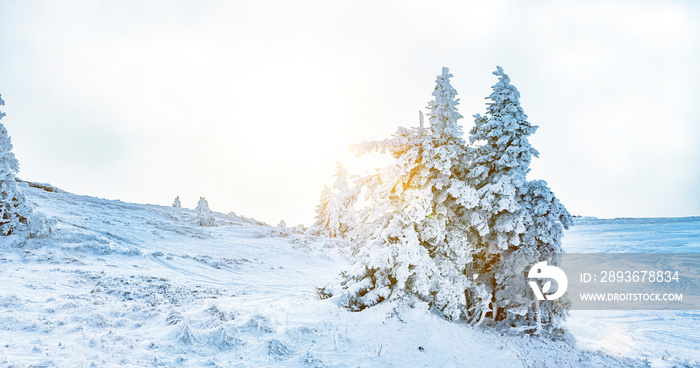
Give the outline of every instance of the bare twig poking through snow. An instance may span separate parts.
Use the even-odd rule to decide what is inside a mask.
[[[273,339],[268,342],[268,354],[273,357],[277,361],[285,359],[291,355],[292,353],[291,349],[283,342],[277,339]]]

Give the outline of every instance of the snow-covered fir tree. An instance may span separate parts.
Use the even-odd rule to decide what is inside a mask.
[[[530,144],[528,138],[538,128],[529,123],[519,101],[520,95],[500,66],[494,74],[499,77],[498,83],[493,86],[485,116],[475,115],[475,126],[470,130],[470,143],[474,145],[471,165],[467,176],[470,184],[476,189],[479,200],[477,206],[467,212],[469,224],[468,239],[475,249],[473,265],[477,283],[484,285],[491,296],[490,313],[493,319],[512,326],[537,325],[543,320],[547,322],[557,320],[565,314],[567,301],[562,299],[556,302],[537,303],[523,276],[532,265],[542,260],[548,260],[552,264],[557,264],[556,253],[562,253],[561,244],[562,230],[571,223],[570,215],[554,196],[543,181],[527,182],[526,177],[533,156],[537,157],[538,153]]]
[[[563,252],[561,240],[563,236],[563,231],[573,224],[572,217],[543,180],[527,181],[526,186],[521,198],[525,211],[525,226],[527,230],[521,237],[521,242],[531,248],[536,248],[540,256],[536,262],[546,260],[549,265],[559,265],[560,256]],[[526,323],[550,330],[560,326],[563,320],[567,315],[571,303],[566,295],[558,300],[542,302],[535,304],[531,304],[525,319]]]
[[[12,151],[13,145],[4,124],[0,123],[0,233],[3,235],[9,235],[29,229],[32,214],[32,210],[24,194],[18,189],[16,179],[16,174],[19,170],[19,163]],[[0,110],[0,118],[1,120],[6,114]],[[5,105],[0,95],[0,106]]]
[[[200,198],[195,209],[197,212],[197,216],[195,222],[202,226],[215,226],[215,219],[212,212],[209,208],[207,200],[203,197]]]
[[[358,219],[362,237],[357,261],[344,274],[342,301],[353,310],[359,310],[389,299],[414,298],[425,301],[448,318],[456,319],[470,314],[464,290],[469,290],[474,295],[483,295],[484,291],[468,279],[466,269],[470,267],[471,253],[465,237],[465,229],[460,215],[476,204],[476,192],[462,181],[467,164],[467,153],[458,121],[462,116],[457,112],[457,93],[451,85],[448,68],[443,68],[442,73],[438,75],[432,101],[428,104],[430,129],[400,127],[392,138],[382,141],[366,142],[356,147],[358,155],[373,151],[390,154],[395,160],[390,166],[362,179],[361,186],[365,192],[368,206],[359,212]]]
[[[333,195],[330,188],[326,185],[324,185],[320,195],[320,199],[319,203],[316,208],[316,220],[313,225],[309,228],[312,233],[324,234],[327,228],[325,224],[329,223],[328,219],[331,212],[332,211]]]
[[[182,208],[182,207],[179,196],[176,196],[172,205],[172,207],[177,208]]]
[[[341,163],[337,163],[337,171],[335,175],[335,181],[331,189],[325,185],[322,191],[320,202],[316,210],[316,220],[311,229],[312,233],[333,237],[343,237],[354,238],[352,232],[355,227],[355,205],[359,191],[359,187],[349,187],[347,177],[347,172]]]

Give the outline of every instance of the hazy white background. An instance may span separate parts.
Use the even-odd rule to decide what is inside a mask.
[[[441,66],[449,66],[461,100],[462,123],[468,133],[474,113],[483,113],[496,65],[502,65],[522,94],[522,103],[531,123],[541,126],[531,140],[542,156],[534,162],[530,178],[545,179],[573,214],[604,216],[700,216],[700,6],[694,1],[582,1],[578,2],[452,1],[411,2],[403,1],[7,1],[0,1],[0,92],[7,104],[5,120],[25,179],[51,183],[72,192],[136,202],[168,205],[179,194],[185,207],[193,207],[199,196],[205,196],[215,211],[239,213],[276,224],[280,219],[310,225],[322,185],[331,183],[337,160],[352,166],[348,144],[387,137],[400,125],[418,125],[417,111],[426,106]]]

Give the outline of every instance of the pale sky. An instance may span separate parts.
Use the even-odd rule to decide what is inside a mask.
[[[169,205],[177,194],[185,207],[193,208],[199,196],[206,196],[213,211],[237,213],[275,224],[283,218],[290,225],[311,224],[322,186],[331,183],[337,160],[353,170],[361,167],[348,152],[349,144],[388,137],[397,127],[418,125],[418,110],[425,110],[441,67],[449,67],[460,98],[463,130],[468,133],[475,113],[484,113],[496,65],[502,66],[522,95],[521,102],[530,122],[541,127],[530,141],[541,154],[532,165],[531,179],[544,179],[573,214],[606,217],[700,216],[700,3],[692,1],[421,1],[62,1],[4,0],[0,2],[0,93],[6,102],[4,123],[11,135],[24,179],[50,183],[71,192],[133,202]]]

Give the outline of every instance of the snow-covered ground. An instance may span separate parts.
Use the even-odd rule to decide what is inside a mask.
[[[602,350],[615,356],[632,356],[641,357],[651,362],[653,366],[679,365],[685,366],[671,358],[682,357],[680,363],[687,363],[686,366],[700,366],[700,311],[572,311],[567,323],[568,328],[576,337],[580,347],[593,350]],[[700,217],[686,217],[684,218],[635,218],[603,219],[585,218],[576,220],[576,225],[566,232],[563,242],[565,251],[583,253],[605,253],[609,252],[624,253],[700,253]]]
[[[319,299],[315,287],[339,281],[339,272],[349,265],[345,254],[320,239],[312,239],[231,214],[216,214],[217,226],[207,228],[194,224],[195,211],[154,205],[140,205],[25,187],[29,197],[43,212],[58,219],[57,231],[49,237],[21,241],[13,236],[0,239],[0,366],[15,367],[147,367],[250,367],[569,367],[586,366],[637,367],[645,357],[655,366],[697,366],[700,359],[699,313],[695,312],[573,312],[568,324],[578,345],[511,336],[446,321],[429,313],[425,307],[386,303],[355,314],[337,306],[332,299]],[[645,225],[591,220],[566,232],[566,251],[637,251],[640,246],[653,251],[699,251],[700,219],[689,221],[658,220]]]

